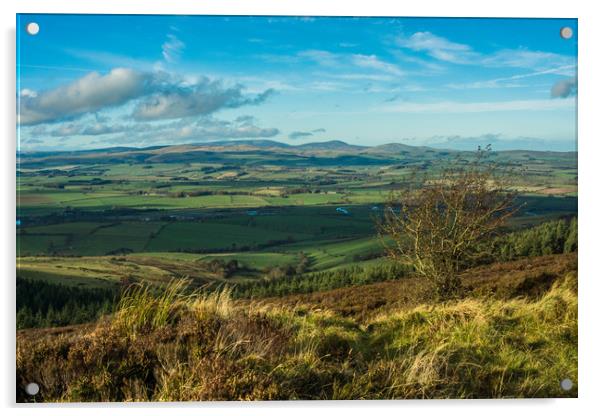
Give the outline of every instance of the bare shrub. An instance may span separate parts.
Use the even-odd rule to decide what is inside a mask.
[[[509,190],[509,170],[487,160],[490,148],[477,151],[474,161],[466,163],[459,161],[429,177],[411,181],[401,190],[391,194],[382,220],[379,224],[379,230],[382,237],[391,239],[393,244],[386,244],[388,255],[393,259],[402,263],[410,262],[414,265],[416,273],[429,281],[434,295],[441,300],[457,297],[461,288],[459,273],[470,265],[487,248],[482,244],[518,210],[514,205],[515,193]]]

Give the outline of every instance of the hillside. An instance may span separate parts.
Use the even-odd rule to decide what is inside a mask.
[[[427,301],[423,280],[415,277],[409,277],[398,280],[386,281],[359,286],[346,287],[332,290],[270,298],[266,302],[293,307],[314,308],[333,311],[347,317],[352,317],[360,322],[364,322],[376,316],[394,311],[407,310]],[[527,258],[474,268],[463,273],[461,277],[469,296],[489,296],[499,299],[509,299],[519,296],[536,298],[549,290],[554,281],[568,273],[577,270],[577,253]]]
[[[157,298],[144,289],[133,290],[121,302],[115,315],[96,324],[55,330],[26,330],[17,333],[17,371],[18,401],[29,400],[22,389],[29,380],[40,380],[42,401],[140,401],[323,399],[563,397],[577,397],[577,388],[567,392],[560,390],[559,380],[567,377],[577,381],[577,288],[575,255],[533,258],[533,267],[526,261],[483,267],[468,273],[464,279],[471,287],[468,297],[442,304],[432,304],[424,300],[411,304],[387,304],[371,317],[350,308],[342,315],[335,305],[308,298],[295,307],[272,302],[234,302],[227,293],[189,296],[178,283]],[[373,298],[373,286],[353,287],[355,302],[365,303],[366,295]],[[400,292],[412,282],[399,281]],[[324,299],[332,298],[332,292],[319,295]],[[486,295],[502,291],[502,296]]]

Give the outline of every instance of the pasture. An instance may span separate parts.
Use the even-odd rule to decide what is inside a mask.
[[[435,172],[454,160],[469,160],[470,154],[405,147],[359,149],[352,147],[336,149],[314,147],[302,150],[277,148],[261,149],[250,145],[233,150],[225,146],[217,153],[207,146],[196,151],[194,146],[103,153],[20,155],[17,180],[18,198],[17,217],[20,221],[17,231],[18,273],[22,276],[59,281],[66,284],[99,286],[115,284],[126,278],[161,282],[169,278],[187,276],[201,282],[262,280],[271,269],[294,270],[302,261],[305,272],[312,272],[382,262],[383,244],[376,235],[375,223],[381,216],[389,194],[421,172]],[[517,201],[523,208],[512,221],[513,227],[524,227],[576,213],[576,154],[566,153],[516,151],[493,153],[495,161],[516,170],[512,186],[521,194]],[[223,264],[236,260],[238,266],[226,276],[208,265],[219,260]]]

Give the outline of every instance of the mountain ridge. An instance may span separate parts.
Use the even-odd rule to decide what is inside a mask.
[[[415,146],[397,142],[393,142],[371,146],[350,144],[342,140],[331,140],[305,143],[301,144],[290,144],[268,139],[252,139],[248,140],[226,140],[202,142],[185,144],[158,145],[143,147],[120,146],[101,148],[64,150],[16,151],[21,155],[66,155],[70,154],[101,153],[142,152],[160,151],[169,148],[197,149],[210,148],[234,148],[238,147],[264,149],[308,150],[339,151],[350,151],[374,153],[405,152],[418,150],[422,151],[470,153],[470,150],[461,150],[450,148],[443,148],[424,146]],[[498,150],[492,149],[497,153],[519,152],[540,153],[578,153],[575,151],[534,150],[520,149]]]

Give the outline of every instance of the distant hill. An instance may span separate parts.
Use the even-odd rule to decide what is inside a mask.
[[[253,147],[264,148],[288,148],[292,146],[285,143],[270,140],[224,140],[220,141],[210,142],[194,144],[193,146],[206,147],[228,147],[241,146],[241,145]]]
[[[330,166],[395,164],[400,162],[415,161],[429,163],[444,157],[454,157],[459,155],[466,158],[473,152],[432,148],[423,146],[414,146],[398,143],[392,143],[374,146],[366,146],[352,145],[340,140],[335,140],[292,145],[271,140],[232,140],[190,144],[165,145],[142,148],[118,147],[71,151],[62,151],[18,152],[18,159],[22,167],[50,166],[105,163],[188,163],[199,162],[235,164],[269,164],[289,166],[302,165]],[[573,163],[577,152],[547,152],[522,150],[494,152],[501,158],[515,161],[553,157],[562,159],[566,159],[567,163]]]

